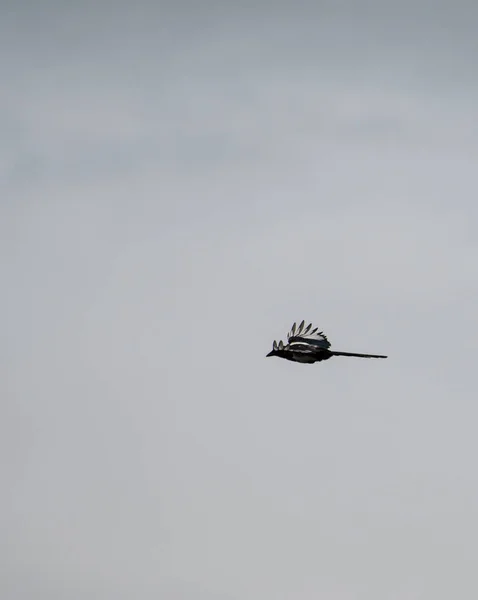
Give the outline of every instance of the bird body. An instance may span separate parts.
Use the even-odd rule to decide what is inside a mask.
[[[310,364],[330,359],[333,356],[342,356],[366,358],[387,358],[387,356],[382,355],[355,353],[330,350],[331,345],[326,336],[323,332],[318,332],[318,328],[312,329],[312,323],[306,327],[303,320],[298,327],[294,323],[287,337],[288,343],[284,345],[281,339],[278,343],[274,340],[273,349],[266,357],[277,356],[284,359],[296,362]]]

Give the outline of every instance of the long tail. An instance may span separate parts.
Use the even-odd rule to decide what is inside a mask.
[[[381,355],[366,354],[354,353],[347,352],[333,351],[329,351],[331,355],[340,356],[358,357],[365,358],[387,358],[387,356]]]

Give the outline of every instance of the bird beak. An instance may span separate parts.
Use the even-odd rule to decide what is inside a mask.
[[[265,356],[268,357],[269,357],[274,355],[274,351],[272,351]]]

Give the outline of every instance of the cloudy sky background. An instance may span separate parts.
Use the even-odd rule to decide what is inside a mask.
[[[182,600],[435,600],[477,598],[478,504],[476,373],[478,328],[477,158],[478,154],[478,6],[472,2],[273,2],[37,3],[25,1],[0,4],[0,49],[3,85],[0,100],[1,369],[1,597],[7,600],[153,599]],[[274,340],[284,336],[293,321],[305,318],[324,329],[337,349],[390,354],[387,361],[337,359],[313,367],[264,358]]]

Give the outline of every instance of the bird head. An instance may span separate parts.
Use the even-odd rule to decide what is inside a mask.
[[[273,347],[272,351],[267,354],[266,357],[276,356],[280,356],[281,354],[284,350],[284,346],[282,340],[281,342],[280,340],[278,344],[274,339],[273,346]]]

